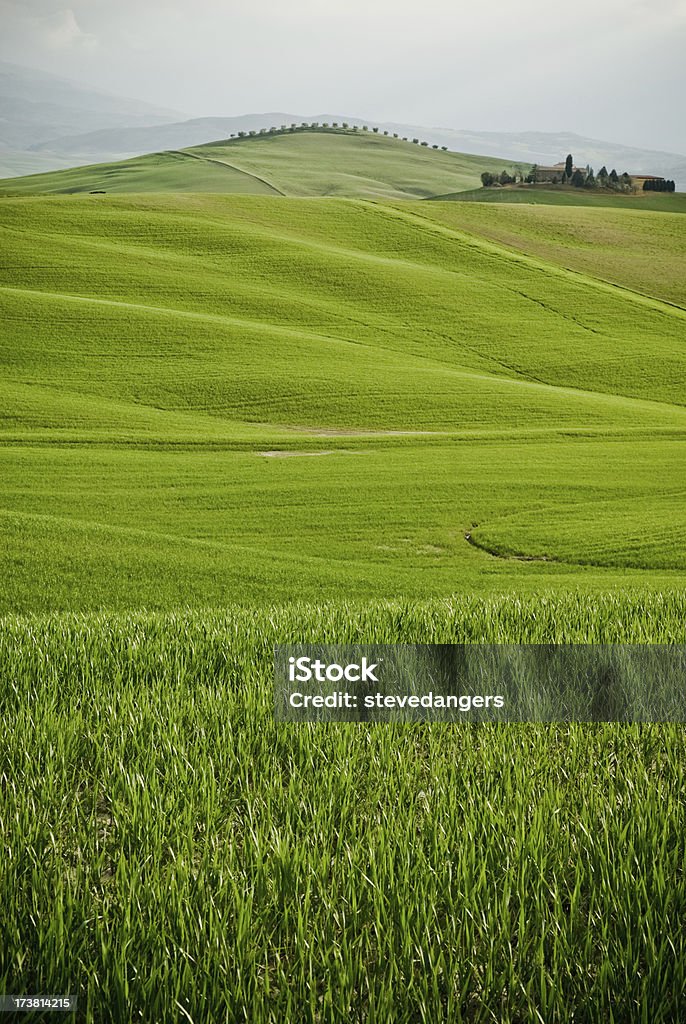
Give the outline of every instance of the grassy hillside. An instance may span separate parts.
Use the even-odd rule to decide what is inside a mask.
[[[3,243],[14,257],[2,270],[2,431],[5,609],[127,607],[338,596],[440,595],[466,589],[675,586],[685,566],[679,502],[686,432],[683,338],[686,314],[673,306],[521,254],[467,231],[428,221],[415,207],[358,202],[196,196],[29,198],[2,201]],[[522,518],[521,544],[483,539]],[[655,218],[665,248],[672,243],[670,219]]]
[[[582,189],[566,189],[538,187],[534,188],[471,188],[447,194],[428,197],[435,200],[502,204],[544,205],[582,207],[594,207],[665,212],[686,212],[686,193],[661,194],[657,193],[630,195],[586,191]]]
[[[659,212],[641,208],[628,208],[620,201],[613,207],[561,207],[550,205],[447,203],[413,204],[413,212],[429,221],[451,229],[467,231],[563,267],[681,305],[686,307],[686,224],[679,213]]]
[[[483,170],[503,170],[503,160],[438,151],[369,132],[348,133],[318,130],[224,141],[172,152],[158,153],[122,161],[0,181],[0,194],[76,193],[103,190],[110,192],[220,192],[312,196],[321,195],[424,198],[441,192],[474,188]]]
[[[48,193],[67,194],[100,191],[119,193],[172,192],[278,194],[277,190],[259,181],[255,177],[229,165],[196,159],[189,154],[180,151],[151,154],[122,161],[61,170],[0,181],[0,194],[25,195]]]

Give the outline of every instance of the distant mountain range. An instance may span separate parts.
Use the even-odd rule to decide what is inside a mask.
[[[139,101],[104,94],[50,74],[0,61],[0,173],[27,173],[72,165],[75,158],[70,151],[61,148],[61,138],[99,129],[112,130],[142,126],[150,130],[162,124],[179,120],[185,116],[178,111],[161,109]]]
[[[316,121],[368,125],[461,152],[500,157],[511,163],[555,163],[571,152],[577,164],[590,164],[597,170],[604,164],[619,171],[652,173],[675,179],[678,189],[686,189],[686,156],[596,140],[569,133],[522,132],[506,133],[459,130],[389,122],[343,114],[270,112],[231,117],[200,117],[188,119],[174,111],[161,109],[140,102],[101,94],[48,74],[0,62],[0,176],[9,176],[120,159],[151,152],[188,147],[275,125]]]

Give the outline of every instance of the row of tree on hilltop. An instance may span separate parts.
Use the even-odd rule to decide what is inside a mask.
[[[429,143],[416,138],[401,137],[398,133],[391,133],[387,130],[381,131],[380,127],[335,122],[331,123],[309,122],[302,122],[264,128],[258,130],[242,131],[230,134],[230,139],[237,139],[273,136],[305,131],[354,132],[371,132],[406,142],[410,142],[425,147],[429,147]],[[436,150],[448,151],[448,147],[435,144],[430,147]]]

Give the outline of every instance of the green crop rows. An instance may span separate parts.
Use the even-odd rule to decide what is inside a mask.
[[[605,1021],[669,1024],[680,1019],[686,982],[683,922],[686,911],[683,729],[678,726],[437,726],[275,725],[272,714],[271,648],[276,641],[684,641],[684,594],[666,598],[548,598],[334,606],[233,612],[6,618],[0,651],[2,712],[7,727],[2,746],[4,856],[0,868],[0,982],[7,991],[78,992],[82,1019],[117,1021],[376,1022]]]

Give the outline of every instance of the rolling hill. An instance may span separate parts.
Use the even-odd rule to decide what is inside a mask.
[[[155,151],[186,148],[229,137],[241,131],[250,132],[290,123],[345,123],[378,127],[380,131],[409,138],[418,137],[432,145],[445,146],[451,151],[488,156],[500,163],[554,163],[570,150],[580,164],[617,166],[619,171],[655,173],[677,180],[677,187],[683,188],[686,182],[686,156],[586,138],[567,132],[551,133],[537,132],[505,133],[459,130],[422,125],[380,121],[376,118],[324,113],[304,113],[264,112],[236,116],[195,118],[159,124],[159,118],[150,118],[147,124],[135,123],[114,127],[109,126],[34,142],[22,156],[29,170],[42,171],[41,163],[52,161],[54,167],[118,160]],[[0,173],[6,174],[3,157],[0,152]]]
[[[455,229],[464,230],[570,270],[576,271],[686,307],[686,232],[682,215],[686,210],[686,195],[673,195],[668,197],[647,196],[645,206],[642,197],[635,200],[621,196],[607,203],[574,205],[423,202],[420,211],[425,219]],[[653,204],[651,198],[672,200]]]
[[[0,203],[4,247],[13,257],[2,269],[2,457],[7,486],[1,511],[7,608],[147,606],[332,596],[428,596],[470,590],[676,585],[685,565],[680,508],[686,433],[683,381],[686,312],[676,304],[678,283],[664,284],[662,263],[618,261],[608,270],[600,248],[594,265],[585,253],[575,269],[562,266],[555,239],[570,227],[542,218],[535,225],[459,222],[464,205],[208,195],[6,196]],[[588,209],[586,230],[614,232],[640,250],[644,224],[629,218],[650,216],[654,243],[683,261],[683,246],[669,216],[624,213],[625,221]]]
[[[257,194],[304,196],[327,195],[402,198],[422,198],[452,189],[474,188],[483,169],[502,170],[503,161],[439,151],[370,132],[338,132],[331,130],[301,130],[293,134],[280,134],[232,140],[176,151],[153,154],[128,160],[0,181],[0,194],[73,193],[103,190],[109,192],[250,192]]]
[[[504,161],[488,157],[442,151],[372,131],[324,128],[306,129],[301,126],[296,130],[248,136],[104,163],[0,180],[0,195],[51,194],[90,192],[189,192],[248,193],[260,195],[321,196],[427,199],[444,202],[601,207],[686,213],[686,195],[649,194],[634,196],[588,192],[582,189],[526,188],[477,188],[483,170],[500,173]],[[530,166],[510,163],[507,168],[527,171]]]

